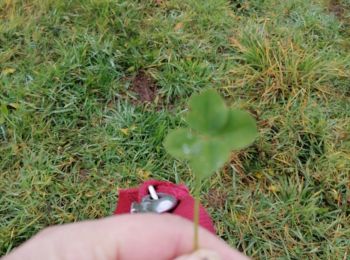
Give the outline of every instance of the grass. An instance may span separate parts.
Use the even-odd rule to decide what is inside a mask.
[[[181,124],[187,98],[193,93],[205,87],[216,87],[231,106],[249,110],[258,119],[260,136],[252,147],[232,155],[232,162],[203,186],[202,201],[214,218],[218,232],[228,243],[255,259],[348,259],[350,252],[350,55],[350,4],[348,0],[277,1],[267,0],[231,1],[225,0],[189,1],[171,0],[165,1],[103,0],[37,1],[2,0],[0,4],[0,213],[0,255],[5,254],[46,226],[111,215],[115,206],[118,189],[133,186],[148,178],[184,182],[193,187],[187,165],[173,160],[165,153],[162,143],[167,131]],[[152,102],[142,102],[135,92],[135,78],[145,73],[154,86]]]

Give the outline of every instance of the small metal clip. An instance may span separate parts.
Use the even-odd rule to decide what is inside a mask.
[[[173,209],[177,204],[177,199],[173,196],[163,193],[157,193],[152,185],[151,184],[148,188],[150,194],[143,197],[140,203],[134,202],[131,204],[131,208],[130,213],[145,213],[149,212],[158,213],[162,213],[167,212]]]
[[[154,186],[150,185],[151,186],[148,186],[149,193],[152,199],[154,200],[158,200],[159,198],[155,190]]]

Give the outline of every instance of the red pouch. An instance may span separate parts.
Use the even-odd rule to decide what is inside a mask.
[[[178,204],[174,209],[169,212],[170,213],[183,217],[192,221],[193,220],[194,204],[194,198],[190,194],[188,188],[183,184],[178,185],[170,182],[164,181],[149,180],[143,183],[137,188],[124,189],[119,191],[119,200],[114,214],[121,214],[130,213],[132,203],[136,202],[140,203],[143,197],[149,194],[148,187],[153,186],[157,193],[163,193],[174,196],[178,200]],[[201,226],[213,233],[215,233],[215,229],[211,218],[204,208],[200,206],[199,222]]]

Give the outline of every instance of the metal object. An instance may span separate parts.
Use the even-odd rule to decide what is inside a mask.
[[[164,213],[169,211],[173,209],[177,204],[177,199],[173,196],[163,193],[157,193],[154,188],[153,186],[149,186],[148,189],[150,194],[143,197],[140,203],[134,202],[132,203],[130,213]]]
[[[150,195],[153,200],[158,200],[159,198],[155,190],[154,186],[150,185],[149,187],[148,185],[148,188]]]

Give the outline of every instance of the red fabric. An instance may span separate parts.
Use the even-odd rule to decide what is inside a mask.
[[[171,213],[175,214],[193,221],[194,203],[194,198],[190,194],[188,188],[184,185],[177,185],[170,182],[164,181],[149,180],[141,184],[138,188],[125,189],[119,191],[119,200],[114,214],[121,214],[130,213],[131,203],[134,202],[140,202],[143,197],[148,194],[148,186],[153,185],[156,191],[165,193],[176,197],[179,202],[176,207]],[[204,208],[200,206],[200,217],[199,221],[201,226],[213,233],[215,233],[215,229],[211,218]]]

